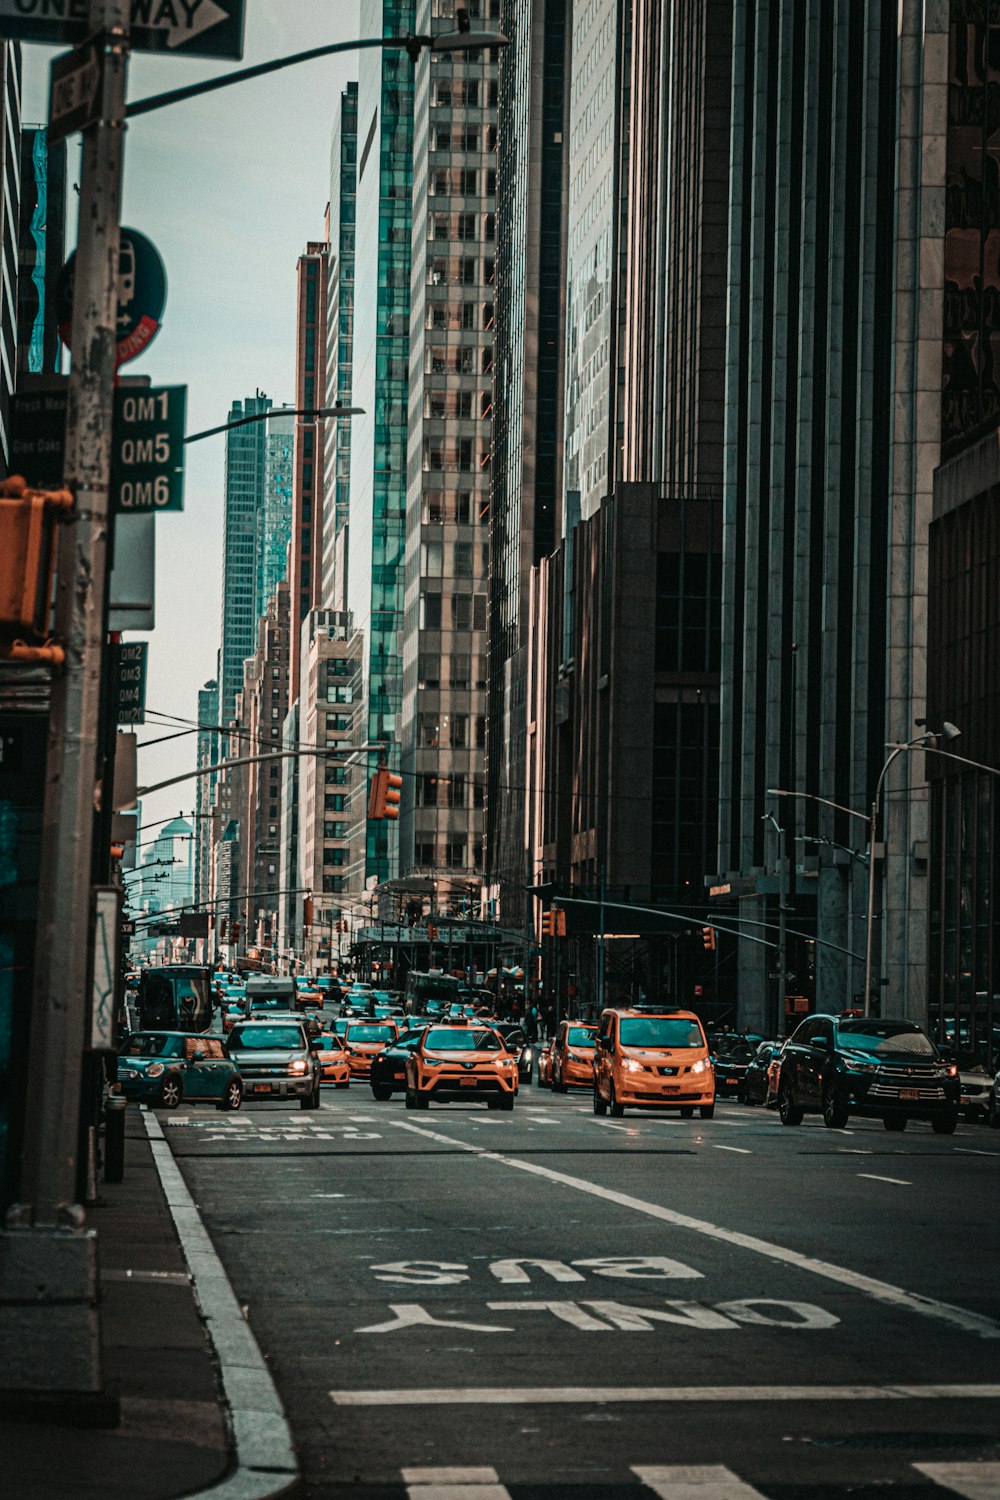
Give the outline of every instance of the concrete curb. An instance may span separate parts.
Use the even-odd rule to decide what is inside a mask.
[[[233,1289],[181,1174],[156,1116],[149,1109],[141,1112],[157,1171],[192,1279],[195,1295],[218,1361],[224,1401],[227,1408],[237,1468],[227,1478],[193,1496],[190,1500],[275,1500],[300,1494],[300,1473],[290,1429],[281,1400],[252,1331],[243,1316]]]

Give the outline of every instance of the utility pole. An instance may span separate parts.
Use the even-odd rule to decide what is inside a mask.
[[[87,1040],[93,892],[91,883],[105,623],[113,387],[115,371],[120,206],[129,41],[127,0],[90,0],[90,33],[104,36],[104,79],[100,119],[84,131],[72,331],[72,358],[65,437],[65,477],[75,496],[75,509],[60,538],[55,626],[66,650],[65,666],[52,682],[41,854],[35,976],[28,1060],[28,1104],[19,1201],[9,1209],[0,1242],[0,1344],[5,1349],[4,1388],[42,1398],[54,1391],[93,1401],[102,1391],[98,1313],[96,1236],[86,1227],[79,1189],[78,1138],[82,1059]]]
[[[597,957],[597,1011],[599,1016],[604,1007],[605,999],[605,868],[601,866],[599,876],[599,927]]]

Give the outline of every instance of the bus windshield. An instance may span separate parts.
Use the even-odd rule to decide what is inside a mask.
[[[407,975],[405,995],[405,1009],[408,1014],[419,1015],[446,1015],[450,1006],[460,1001],[464,987],[462,979],[439,972],[424,972],[412,971]]]
[[[201,1033],[209,1030],[212,1019],[211,974],[208,968],[164,966],[143,970],[140,980],[138,1003],[140,1027],[144,1030],[157,1029]]]

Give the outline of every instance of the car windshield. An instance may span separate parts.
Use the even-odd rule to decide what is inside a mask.
[[[343,1046],[339,1037],[331,1033],[320,1033],[315,1036],[315,1040],[320,1051],[343,1051]]]
[[[745,1039],[726,1037],[717,1040],[714,1049],[718,1057],[736,1062],[749,1061],[754,1054],[754,1048]]]
[[[250,1007],[253,1012],[278,1012],[290,1009],[287,995],[268,997],[256,997],[251,999]]]
[[[395,1028],[390,1025],[351,1025],[346,1033],[349,1041],[370,1043],[377,1042],[385,1042],[391,1040],[395,1037]]]
[[[567,1040],[568,1045],[581,1048],[592,1049],[596,1048],[596,1032],[584,1027],[572,1027],[568,1029]]]
[[[252,1027],[235,1028],[231,1035],[230,1047],[251,1050],[301,1050],[304,1044],[302,1030],[296,1026],[256,1025]]]
[[[426,1049],[434,1051],[459,1050],[479,1050],[496,1051],[501,1049],[500,1039],[494,1031],[485,1029],[447,1028],[434,1027],[427,1032]]]
[[[333,1028],[337,1035],[342,1036],[346,1033],[347,1028],[350,1023],[348,1018],[336,1018],[333,1023]]]
[[[176,1057],[182,1055],[184,1038],[172,1034],[154,1033],[142,1033],[131,1036],[124,1050],[124,1055],[135,1057]]]
[[[936,1050],[931,1042],[917,1026],[906,1022],[874,1022],[869,1020],[840,1023],[839,1031],[843,1044],[852,1049],[875,1053],[880,1056],[904,1053],[911,1055],[936,1056]]]
[[[647,1017],[622,1017],[620,1024],[620,1042],[624,1046],[681,1049],[702,1047],[706,1044],[699,1023],[684,1018]]]

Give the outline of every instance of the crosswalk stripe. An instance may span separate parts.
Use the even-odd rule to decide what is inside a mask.
[[[1000,1493],[1000,1463],[996,1462],[974,1463],[913,1464],[915,1468],[939,1486],[969,1500],[995,1500]]]
[[[491,1467],[413,1467],[401,1469],[402,1480],[407,1486],[408,1500],[511,1500],[509,1490],[500,1483],[497,1471]]]
[[[742,1481],[729,1469],[722,1465],[686,1466],[633,1466],[632,1471],[641,1482],[663,1500],[765,1500],[760,1491]]]

